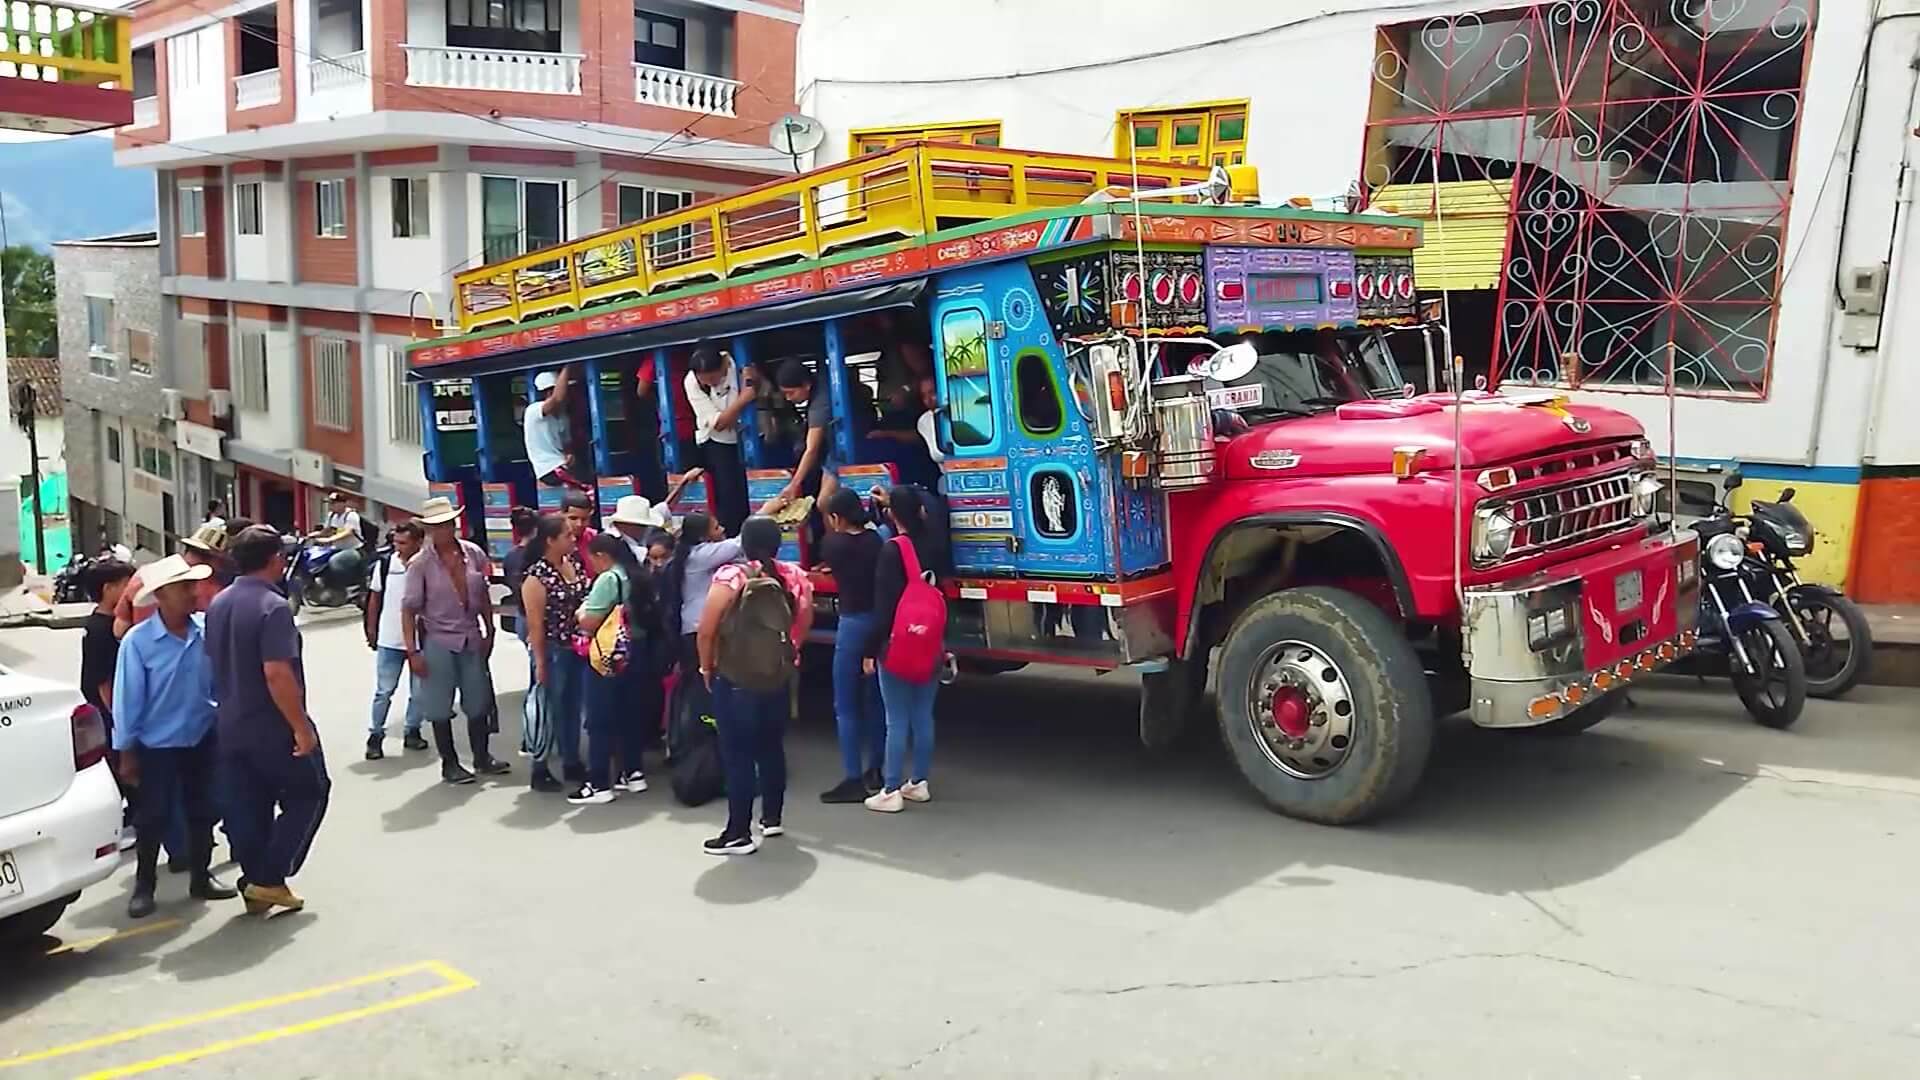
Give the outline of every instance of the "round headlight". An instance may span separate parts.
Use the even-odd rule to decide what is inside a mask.
[[[1722,571],[1733,570],[1739,565],[1745,554],[1745,546],[1737,536],[1723,533],[1708,540],[1706,548],[1706,556],[1709,564]]]
[[[1633,517],[1640,518],[1649,516],[1654,512],[1658,496],[1663,486],[1658,477],[1652,473],[1643,473],[1634,478],[1631,489],[1631,513]]]
[[[1483,561],[1503,559],[1511,549],[1516,523],[1505,509],[1490,509],[1480,511],[1477,518],[1475,532],[1475,555]]]

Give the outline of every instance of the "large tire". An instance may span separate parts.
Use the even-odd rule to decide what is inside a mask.
[[[1847,597],[1820,587],[1804,587],[1790,592],[1789,599],[1807,632],[1808,640],[1802,643],[1809,697],[1838,698],[1857,686],[1869,669],[1873,646],[1871,628],[1863,612]],[[1837,618],[1845,632],[1844,641],[1833,633],[1833,623]]]
[[[16,949],[34,942],[54,926],[67,908],[80,895],[76,892],[44,903],[0,920],[0,950]]]
[[[1287,589],[1253,602],[1235,621],[1224,640],[1217,666],[1218,714],[1223,737],[1243,775],[1272,809],[1287,815],[1327,824],[1355,824],[1392,810],[1412,793],[1425,768],[1433,737],[1434,719],[1422,665],[1399,627],[1366,598],[1327,586]]]
[[[1568,715],[1537,726],[1513,729],[1525,733],[1555,737],[1562,737],[1580,734],[1614,715],[1625,698],[1625,690],[1615,690],[1605,694]]]
[[[1729,656],[1731,681],[1744,706],[1755,721],[1771,728],[1784,729],[1796,722],[1803,710],[1807,694],[1807,682],[1803,659],[1793,635],[1780,620],[1756,621],[1737,635],[1742,646],[1752,655],[1758,652],[1761,669],[1758,677],[1748,672],[1736,653]]]

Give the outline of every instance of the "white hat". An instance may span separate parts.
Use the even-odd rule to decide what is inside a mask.
[[[213,574],[213,568],[208,564],[191,565],[181,556],[177,554],[168,556],[144,567],[139,573],[141,585],[134,599],[135,606],[144,606],[161,587],[180,582],[192,582],[207,579]]]
[[[433,497],[426,501],[417,515],[418,522],[423,525],[438,525],[450,523],[458,519],[462,511],[445,497]]]
[[[536,391],[543,393],[554,388],[557,382],[557,376],[552,372],[541,372],[534,378],[534,387]]]
[[[622,496],[617,502],[615,512],[609,521],[614,524],[625,524],[638,526],[667,527],[668,516],[664,507],[654,505],[644,495]]]

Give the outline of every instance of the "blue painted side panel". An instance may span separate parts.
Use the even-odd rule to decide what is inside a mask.
[[[1113,502],[1117,546],[1122,573],[1132,575],[1164,567],[1170,562],[1167,523],[1166,493],[1150,487],[1129,485],[1120,477],[1118,456],[1106,461],[1105,481]]]

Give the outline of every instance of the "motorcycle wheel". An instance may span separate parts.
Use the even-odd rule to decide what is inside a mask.
[[[1784,729],[1796,722],[1803,710],[1807,694],[1807,677],[1801,653],[1790,631],[1780,621],[1759,621],[1738,632],[1736,636],[1752,667],[1742,664],[1737,653],[1729,656],[1732,683],[1744,706],[1756,722],[1772,728]]]
[[[1859,607],[1846,597],[1820,589],[1796,589],[1788,596],[1806,634],[1803,652],[1810,696],[1821,698],[1839,698],[1856,686],[1865,675],[1872,653],[1871,628]]]
[[[288,588],[286,597],[293,615],[297,617],[301,610],[303,603],[303,590],[295,583]]]

